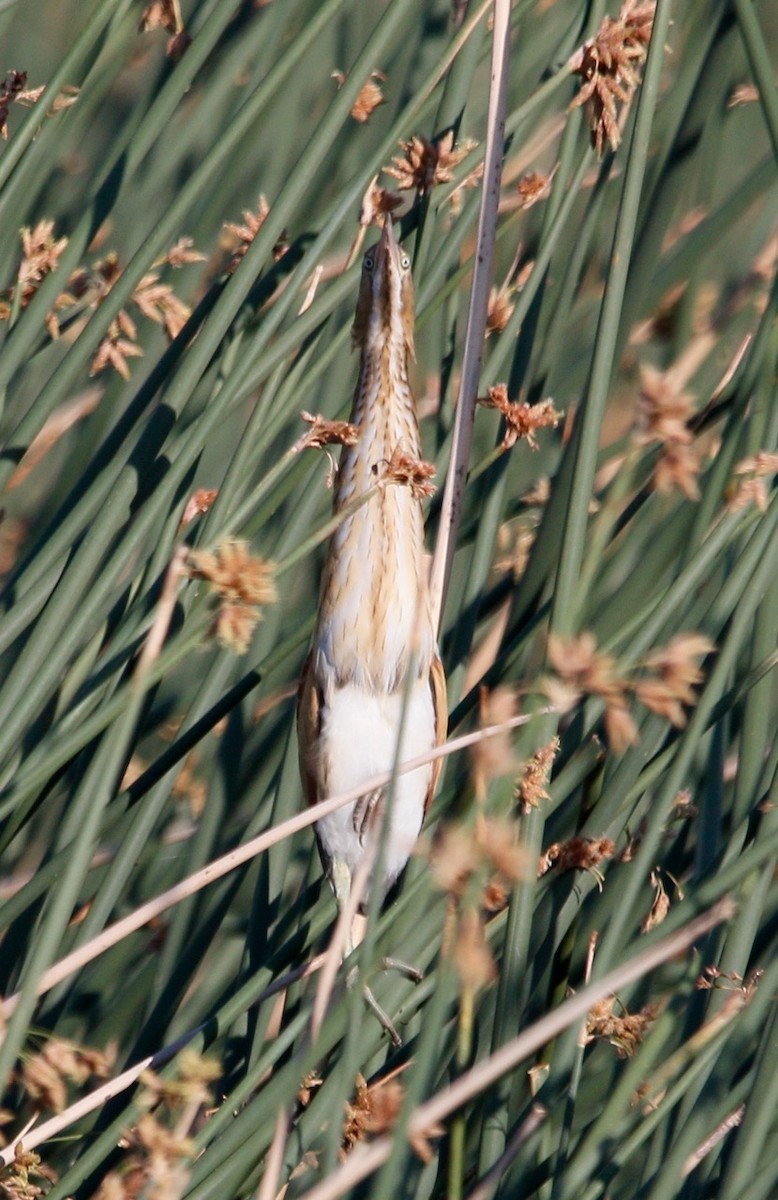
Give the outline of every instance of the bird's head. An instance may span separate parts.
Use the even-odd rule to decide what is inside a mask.
[[[414,301],[410,258],[396,239],[391,218],[387,213],[380,241],[366,251],[363,260],[360,288],[352,331],[353,342],[363,350],[380,350],[393,345],[402,350],[406,356],[414,357]]]

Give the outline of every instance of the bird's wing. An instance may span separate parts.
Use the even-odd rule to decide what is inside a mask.
[[[300,773],[305,795],[309,805],[315,804],[321,797],[320,789],[316,766],[316,746],[321,727],[321,695],[312,666],[312,652],[306,659],[298,686],[297,709],[298,750]]]
[[[435,717],[435,745],[439,746],[445,741],[448,725],[448,714],[446,681],[443,666],[439,657],[435,656],[432,661],[430,671],[430,685],[432,694]],[[443,760],[438,758],[433,764],[433,768],[425,801],[425,817],[435,791]]]

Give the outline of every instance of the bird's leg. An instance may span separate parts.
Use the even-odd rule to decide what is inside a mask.
[[[383,798],[384,789],[380,788],[359,798],[354,805],[352,820],[353,827],[359,838],[361,844],[364,844],[365,838],[380,812],[379,803]]]
[[[384,957],[382,960],[382,967],[386,970],[395,970],[404,975],[410,980],[416,984],[422,982],[424,975],[423,971],[418,968],[393,957]]]
[[[344,861],[336,858],[332,861],[330,875],[332,885],[339,911],[343,910],[349,900],[352,882],[350,870]],[[402,1045],[402,1040],[390,1018],[378,1001],[369,986],[365,984],[363,988],[364,999],[375,1015],[381,1025],[385,1029],[394,1045],[398,1047]],[[344,951],[344,957],[348,958],[354,950],[353,921],[347,928]],[[347,987],[353,987],[357,974],[357,968],[355,967],[347,974]]]

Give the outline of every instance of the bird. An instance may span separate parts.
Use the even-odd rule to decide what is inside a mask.
[[[360,358],[350,420],[358,432],[353,445],[343,445],[335,483],[334,513],[353,507],[331,537],[326,555],[312,645],[302,671],[298,692],[297,717],[300,775],[309,805],[355,788],[399,762],[427,753],[444,741],[447,725],[446,685],[429,595],[422,503],[407,485],[375,487],[382,467],[398,453],[419,461],[422,441],[408,373],[414,353],[414,298],[410,259],[395,235],[390,215],[386,216],[379,242],[365,252],[351,337]],[[359,908],[364,913],[371,890],[378,887],[382,900],[405,870],[434,792],[441,759],[395,777],[392,788],[381,788],[320,819],[314,827],[320,855],[340,912],[349,899],[353,877],[367,853],[375,853],[374,831],[388,802],[379,877],[373,862]],[[365,995],[380,1017],[384,1016],[368,991]],[[349,929],[345,956],[354,948]],[[361,504],[353,504],[368,492],[374,493]],[[394,1028],[384,1022],[395,1041]]]

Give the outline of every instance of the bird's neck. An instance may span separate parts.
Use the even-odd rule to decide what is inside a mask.
[[[413,660],[420,671],[426,669],[435,650],[427,593],[422,509],[408,487],[391,484],[380,488],[339,527],[331,540],[325,571],[317,641],[323,667],[328,666],[338,683],[356,682],[373,692],[391,692],[401,686]],[[421,451],[419,428],[407,372],[407,350],[388,341],[370,350],[363,348],[351,420],[359,428],[356,444],[343,448],[334,505],[337,512],[375,486],[384,465],[396,451],[419,459]]]
[[[363,347],[352,409],[351,420],[360,429],[356,446],[345,448],[340,465],[340,484],[346,487],[358,481],[358,491],[374,485],[379,468],[398,450],[415,458],[420,457],[420,437],[414,402],[408,378],[407,350],[400,340],[385,339],[370,347]],[[339,495],[336,499],[336,508],[340,503]]]

